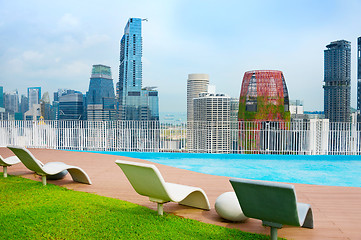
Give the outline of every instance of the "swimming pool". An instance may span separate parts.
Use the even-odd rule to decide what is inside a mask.
[[[203,173],[231,177],[254,179],[282,182],[312,184],[334,186],[342,186],[361,187],[361,156],[347,155],[337,155],[332,156],[328,155],[279,155],[237,154],[209,154],[187,153],[159,153],[137,152],[108,152],[90,151],[93,152],[130,157],[148,160],[153,162],[175,167]]]

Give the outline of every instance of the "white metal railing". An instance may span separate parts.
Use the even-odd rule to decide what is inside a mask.
[[[293,154],[308,154],[312,155],[329,154],[361,154],[361,125],[354,123],[330,123],[326,120],[310,120],[306,122],[293,122],[289,123],[275,122],[194,122],[171,124],[167,124],[156,121],[0,121],[0,146],[6,146],[10,144],[36,148],[87,150],[110,151],[173,152],[225,153]],[[193,139],[187,142],[187,137]]]

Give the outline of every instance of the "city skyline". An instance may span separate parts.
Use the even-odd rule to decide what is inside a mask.
[[[83,1],[75,2],[49,3],[45,1],[38,1],[31,3],[25,1],[13,2],[2,1],[0,11],[3,17],[0,21],[1,44],[0,48],[1,72],[0,86],[7,92],[18,90],[20,95],[25,94],[28,87],[41,87],[43,92],[53,93],[60,88],[70,88],[85,93],[88,87],[89,73],[93,64],[103,64],[117,70],[119,63],[119,45],[125,23],[130,17],[148,18],[143,27],[143,86],[158,86],[160,111],[186,112],[186,97],[187,74],[202,73],[210,75],[210,84],[217,86],[217,92],[224,93],[232,97],[239,97],[243,74],[247,71],[262,69],[272,69],[284,71],[291,100],[303,100],[306,110],[323,110],[323,52],[329,42],[343,39],[351,42],[351,106],[356,109],[357,55],[357,39],[361,34],[360,30],[361,16],[357,13],[361,6],[360,1],[305,1],[297,3],[285,1],[259,1],[249,2],[227,1],[221,5],[213,1],[203,1],[193,2],[189,1],[149,2],[144,1],[124,2],[108,1],[104,4]],[[118,79],[118,73],[114,70],[113,79]]]

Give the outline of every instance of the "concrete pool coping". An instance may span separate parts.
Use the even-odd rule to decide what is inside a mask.
[[[339,187],[299,184],[295,184],[298,201],[311,204],[313,209],[315,228],[311,229],[285,226],[278,231],[280,237],[291,239],[361,239],[361,232],[358,227],[361,220],[361,188],[355,187]],[[94,185],[87,185],[73,182],[69,174],[62,180],[47,182],[71,189],[119,199],[135,203],[156,210],[156,204],[149,201],[147,197],[140,196],[135,192],[119,167],[113,162],[118,159],[145,162],[149,162],[144,160],[105,154],[42,149],[29,149],[35,157],[44,162],[62,161],[70,165],[78,166],[87,172]],[[176,168],[154,163],[159,169],[166,181],[200,187],[207,193],[211,206],[211,211],[205,211],[182,206],[175,203],[168,203],[163,206],[165,212],[200,221],[225,227],[234,228],[253,233],[269,234],[269,229],[262,226],[260,220],[250,219],[244,223],[232,223],[221,219],[214,210],[214,204],[217,197],[223,193],[232,190],[228,177],[209,175]],[[29,171],[22,163],[8,167],[8,174],[21,176],[38,181],[42,181],[40,177]],[[4,157],[12,156],[9,149],[1,147],[0,154]]]

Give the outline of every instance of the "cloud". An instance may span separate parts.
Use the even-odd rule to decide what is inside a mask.
[[[43,54],[40,53],[36,51],[28,50],[30,51],[26,51],[22,54],[22,58],[26,61],[38,61],[43,59]]]
[[[83,42],[83,46],[85,47],[89,47],[99,45],[102,43],[106,42],[111,41],[111,39],[108,35],[102,34],[93,34],[95,35],[86,36]]]
[[[67,76],[72,77],[72,76],[75,77],[81,76],[86,72],[90,71],[91,67],[88,63],[86,63],[80,60],[79,60],[66,64],[64,67],[64,72],[65,72]]]
[[[68,13],[66,13],[66,14],[62,16],[58,22],[58,25],[60,29],[67,30],[77,28],[80,26],[80,22],[77,18],[72,15]]]

